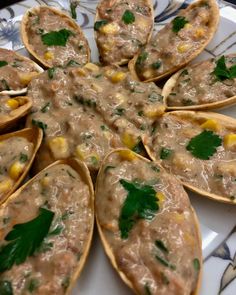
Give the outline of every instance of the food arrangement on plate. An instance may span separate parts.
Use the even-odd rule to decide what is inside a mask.
[[[159,32],[153,33],[153,10],[151,2],[142,0],[125,2],[118,0],[99,1],[94,24],[95,37],[100,55],[100,63],[91,62],[89,45],[81,29],[70,16],[54,8],[44,6],[34,7],[25,13],[21,23],[21,36],[27,50],[42,66],[12,51],[0,49],[0,98],[2,103],[0,109],[0,183],[0,294],[69,294],[85,263],[92,240],[94,216],[106,254],[123,281],[137,294],[174,294],[198,295],[200,290],[202,267],[201,234],[198,220],[184,186],[216,201],[236,204],[236,119],[210,112],[196,111],[226,107],[235,103],[236,58],[234,54],[189,65],[202,51],[212,39],[217,29],[219,14],[217,3],[213,0],[198,0],[184,9]],[[168,78],[162,89],[153,82]],[[30,168],[32,179],[21,185]]]

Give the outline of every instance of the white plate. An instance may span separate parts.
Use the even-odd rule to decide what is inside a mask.
[[[204,267],[204,274],[201,295],[236,295],[236,206],[231,206],[223,204],[217,203],[189,192],[193,206],[196,210],[201,223],[202,237],[203,241]],[[91,295],[129,295],[133,294],[124,284],[112,268],[105,255],[98,237],[97,232],[95,232],[91,251],[89,258],[80,278],[77,283],[72,294]],[[40,4],[54,6],[69,10],[69,0],[48,1],[38,0],[27,0],[11,6],[5,9],[0,10],[0,46],[6,48],[22,51],[23,47],[19,35],[19,24],[23,13],[29,8]],[[224,6],[219,0],[221,18],[218,30],[213,40],[207,48],[198,58],[199,59],[233,52],[236,53],[236,10],[229,6]],[[92,59],[96,61],[98,57],[97,50],[93,37],[93,24],[95,11],[97,0],[83,0],[77,8],[77,21],[82,27],[89,41],[92,51]],[[176,14],[179,9],[184,7],[191,1],[175,0],[154,0],[156,29],[158,30]],[[221,111],[222,113],[236,118],[236,105]]]

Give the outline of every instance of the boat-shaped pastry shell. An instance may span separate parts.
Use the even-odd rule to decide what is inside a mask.
[[[167,71],[157,76],[143,81],[144,82],[158,81],[164,78],[169,76],[180,69],[184,67],[190,62],[194,59],[200,54],[213,38],[217,28],[219,21],[219,9],[216,0],[197,0],[199,1],[195,1],[191,4],[184,10],[187,12],[191,10],[191,9],[197,6],[202,3],[206,3],[210,7],[211,11],[211,16],[208,25],[209,28],[207,32],[208,33],[208,37],[204,43],[196,50],[192,50],[192,54],[182,63],[173,67]],[[128,64],[129,69],[133,76],[136,80],[140,80],[136,72],[135,66],[139,55],[139,52]]]
[[[20,96],[18,97],[14,97],[14,101],[15,100],[19,102],[19,107],[16,107],[18,108],[12,110],[7,114],[0,115],[0,132],[2,132],[6,129],[8,129],[13,126],[15,125],[18,120],[26,115],[30,110],[32,106],[32,101],[30,97],[24,96]]]
[[[22,137],[33,144],[33,149],[32,154],[28,162],[19,178],[15,180],[14,184],[10,190],[6,192],[6,194],[2,196],[0,200],[0,204],[1,204],[19,187],[24,180],[31,167],[34,160],[36,154],[41,144],[43,137],[43,133],[41,129],[37,128],[33,127],[35,128],[27,128],[14,132],[1,135],[0,136],[0,142],[4,140],[6,140],[12,137]],[[13,149],[15,148],[13,147],[8,147]]]
[[[103,162],[101,166],[98,174],[97,179],[95,190],[95,214],[96,222],[98,229],[99,235],[101,239],[105,252],[109,259],[113,267],[117,272],[124,283],[136,294],[140,294],[136,289],[134,281],[132,282],[127,276],[119,267],[117,263],[116,257],[111,246],[108,241],[104,232],[102,224],[100,222],[98,215],[98,211],[99,209],[96,203],[97,194],[98,192],[99,178],[101,178],[104,171],[105,166],[113,168],[110,165],[106,166],[107,164],[106,162],[111,155],[117,153],[117,154],[126,152],[130,153],[130,151],[123,149],[116,149],[107,155]],[[201,250],[202,239],[201,234],[200,225],[195,211],[192,205],[190,209],[192,212],[195,226],[197,233],[197,238],[195,241],[195,245],[197,244]],[[200,268],[198,275],[198,278],[195,290],[190,295],[199,295],[200,293],[202,278],[202,270],[203,266],[202,261],[202,257],[201,255]],[[145,158],[138,154],[133,154],[140,160],[149,163],[152,162],[146,158]],[[133,259],[133,252],[132,254],[130,259]],[[114,224],[110,226],[115,226]],[[123,246],[125,247],[125,243]]]
[[[154,19],[154,17],[153,4],[151,0],[146,0],[146,5],[150,8],[151,14],[150,18],[153,19]],[[95,40],[97,44],[99,51],[101,59],[102,63],[103,61],[102,54],[102,50],[100,50],[98,43],[98,34],[95,30],[94,32]],[[120,65],[124,65],[128,63],[130,59],[123,58],[118,62],[113,63],[113,64]],[[150,31],[147,36],[147,40],[146,43],[148,43],[149,42],[152,35],[153,27],[154,24],[152,22],[152,27]],[[100,20],[99,15],[98,9],[96,9],[96,13],[94,22],[96,23],[96,22]],[[100,1],[98,5],[102,2]],[[105,0],[101,0],[103,1]]]
[[[202,124],[208,120],[212,120],[219,123],[220,125],[229,130],[229,134],[230,133],[236,134],[236,121],[234,118],[223,115],[218,113],[208,112],[189,111],[185,110],[181,111],[176,110],[176,111],[166,113],[162,116],[175,116],[178,118],[183,118],[187,120],[192,121],[196,120]],[[236,205],[236,198],[231,198],[210,192],[200,188],[185,181],[180,180],[183,186],[196,193],[202,196],[206,197],[215,201]],[[156,154],[145,141],[144,144],[147,153],[152,160],[158,162],[162,166],[159,160],[156,156]],[[222,145],[224,144],[222,139]]]
[[[86,48],[87,62],[91,61],[90,60],[90,48],[87,39],[86,39],[82,30],[78,24],[71,18],[66,14],[59,10],[52,7],[46,6],[37,6],[39,7],[34,7],[28,10],[24,15],[22,19],[21,24],[20,31],[22,40],[26,48],[32,56],[44,66],[44,67],[49,68],[53,66],[53,65],[48,63],[47,60],[39,56],[35,51],[33,47],[30,43],[29,40],[30,36],[28,36],[27,31],[27,27],[28,19],[30,14],[35,14],[37,15],[40,11],[41,8],[46,9],[52,12],[59,17],[65,20],[68,24],[77,34],[77,38],[83,40],[85,48]]]
[[[87,205],[91,210],[90,220],[86,220],[89,225],[89,229],[87,233],[85,245],[84,246],[82,255],[79,258],[77,267],[73,271],[68,285],[64,294],[67,295],[71,294],[72,289],[78,278],[86,262],[89,252],[91,244],[93,234],[94,222],[94,191],[92,182],[89,171],[86,165],[82,162],[76,159],[72,158],[67,158],[69,159],[61,160],[57,161],[48,166],[32,178],[26,183],[22,186],[13,194],[12,194],[4,204],[2,204],[1,209],[7,207],[9,203],[14,202],[25,188],[31,184],[37,179],[39,175],[45,175],[49,169],[60,164],[64,164],[69,166],[76,171],[83,181],[88,187],[90,198]],[[62,273],[59,275],[63,275],[63,271]],[[29,138],[31,136],[28,134]],[[78,200],[79,202],[79,197]]]

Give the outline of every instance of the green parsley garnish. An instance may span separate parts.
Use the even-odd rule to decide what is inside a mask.
[[[39,286],[39,281],[36,279],[32,278],[32,280],[31,278],[28,284],[28,287],[27,288],[30,293],[33,293]]]
[[[220,59],[216,62],[216,66],[213,72],[213,73],[219,81],[224,81],[226,79],[232,79],[236,78],[236,64],[228,68],[227,67],[225,61],[225,57],[223,54],[223,56],[219,58]]]
[[[50,102],[47,102],[41,109],[42,114],[43,113],[45,113],[49,110],[50,104]]]
[[[105,173],[106,173],[111,169],[117,168],[115,166],[109,165],[105,167],[104,172]]]
[[[166,148],[162,147],[164,148],[161,148],[160,155],[160,159],[166,159],[170,157],[173,151],[170,149]]]
[[[115,115],[121,116],[125,113],[125,109],[123,108],[116,108],[114,112]]]
[[[7,90],[7,91],[11,90],[10,87],[5,79],[2,79],[1,81],[3,88],[3,90]]]
[[[146,295],[152,295],[150,288],[148,283],[146,283],[144,287],[144,288]]]
[[[133,13],[129,10],[126,10],[123,15],[122,17],[122,21],[126,24],[133,24],[131,23],[135,22],[135,17]]]
[[[94,26],[94,30],[97,31],[99,31],[100,28],[108,23],[108,21],[106,20],[102,20],[95,22]]]
[[[8,62],[4,61],[0,61],[0,67],[2,67],[8,65]]]
[[[20,162],[23,163],[27,162],[28,158],[28,156],[26,154],[22,153],[20,153]]]
[[[13,295],[13,291],[11,282],[6,280],[2,281],[0,281],[0,294],[3,295]]]
[[[49,232],[48,236],[53,236],[58,235],[63,231],[64,227],[63,226],[59,224],[60,225],[56,226],[55,230],[54,228],[51,232]]]
[[[77,62],[73,60],[71,60],[67,63],[66,67],[74,66],[78,66],[81,65]]]
[[[71,16],[73,19],[77,19],[77,15],[76,11],[77,3],[73,2],[70,4]]]
[[[216,151],[217,147],[221,146],[222,142],[222,139],[216,134],[209,130],[205,130],[196,136],[191,139],[186,147],[187,150],[191,152],[194,157],[204,160],[208,160],[211,156],[213,156]]]
[[[172,22],[173,26],[172,27],[172,31],[176,33],[177,33],[188,23],[190,22],[184,17],[182,16],[177,16]]]
[[[137,182],[129,182],[121,178],[120,183],[128,193],[121,210],[119,218],[119,227],[122,239],[127,239],[130,231],[133,227],[137,220],[142,219],[151,220],[155,217],[155,213],[159,210],[158,200],[156,197],[156,192],[153,187],[149,185],[145,185]]]
[[[151,65],[153,69],[159,69],[161,66],[162,62],[160,61],[158,61],[156,62]]]
[[[158,255],[155,255],[155,257],[159,262],[165,266],[170,268],[174,270],[176,269],[176,266],[170,263],[170,262],[163,258]]]
[[[48,71],[48,75],[49,79],[53,79],[56,69],[55,67],[51,67],[53,68],[49,68]]]
[[[42,129],[44,137],[46,134],[47,124],[46,124],[41,121],[36,120],[32,119],[32,125],[36,126],[37,127]]]
[[[44,208],[39,208],[39,215],[34,219],[28,222],[14,225],[13,229],[6,235],[5,239],[8,243],[1,247],[0,254],[0,272],[4,272],[12,268],[14,264],[19,265],[25,262],[28,256],[32,256],[39,247],[48,233],[55,213]]]
[[[200,269],[200,263],[199,259],[195,258],[193,261],[193,266],[196,271],[199,271]]]
[[[142,65],[148,57],[148,53],[147,52],[144,52],[140,53],[140,54],[137,59],[136,64],[138,66]]]
[[[162,251],[166,253],[170,252],[169,251],[161,240],[156,240],[155,243],[156,247],[160,249]]]
[[[71,31],[66,29],[62,29],[58,31],[52,31],[48,33],[41,35],[41,39],[44,45],[51,46],[66,46],[67,41],[70,36],[75,34]]]

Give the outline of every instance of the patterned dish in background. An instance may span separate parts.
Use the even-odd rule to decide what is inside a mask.
[[[200,219],[202,232],[204,261],[203,280],[201,295],[231,295],[236,294],[236,207],[223,204],[219,204],[207,199],[203,199],[192,193],[190,193],[192,203]],[[86,266],[72,294],[91,295],[99,294],[108,295],[131,295],[132,293],[121,281],[108,262],[105,256],[96,233],[93,243],[91,253]],[[70,9],[70,0],[27,0],[0,10],[0,47],[11,49],[24,53],[23,45],[20,39],[19,30],[20,21],[25,11],[30,8],[39,5],[48,5],[57,7],[69,11]],[[213,40],[197,60],[200,60],[219,55],[236,52],[236,10],[219,0],[221,18],[219,28]],[[97,0],[81,0],[76,10],[77,14],[77,22],[83,29],[85,34],[89,41],[92,52],[92,58],[94,61],[98,60],[98,54],[95,43],[93,33],[93,25]],[[158,30],[175,15],[180,8],[184,8],[192,1],[176,0],[153,0],[155,20],[155,28]],[[219,112],[236,118],[236,106],[233,106]]]

